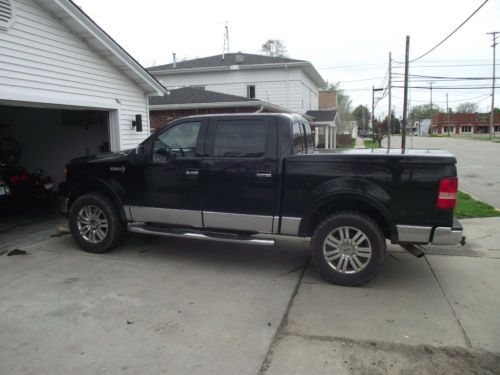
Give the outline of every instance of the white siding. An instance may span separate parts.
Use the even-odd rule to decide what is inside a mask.
[[[119,114],[119,148],[124,149],[134,147],[149,134],[149,118],[147,108],[147,99],[144,92],[124,74],[95,52],[84,42],[63,25],[58,19],[30,0],[12,0],[16,12],[15,23],[6,31],[0,31],[0,100],[21,101],[90,108],[117,109]],[[142,114],[144,132],[138,133],[130,125],[136,114]]]
[[[300,68],[273,68],[275,69],[235,70],[220,72],[212,72],[181,74],[156,75],[159,80],[169,89],[182,87],[203,85],[208,90],[239,96],[247,97],[247,85],[256,85],[256,98],[288,109],[293,112],[302,113],[318,108],[318,87]]]

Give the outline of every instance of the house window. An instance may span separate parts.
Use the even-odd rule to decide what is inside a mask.
[[[500,126],[494,126],[494,131],[496,132],[500,132]]]
[[[462,126],[461,129],[461,133],[471,133],[472,131],[472,126]]]
[[[4,31],[8,29],[13,21],[14,15],[14,11],[12,2],[9,0],[0,0],[0,30],[4,30]]]
[[[255,95],[256,90],[255,92],[255,85],[248,85],[247,88],[247,97],[249,98],[253,98],[257,97]]]

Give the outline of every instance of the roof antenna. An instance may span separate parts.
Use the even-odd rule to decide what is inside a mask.
[[[225,53],[230,53],[229,40],[229,36],[228,21],[225,22],[225,27],[224,38],[223,47],[222,60],[226,59],[225,58]]]
[[[173,68],[176,68],[176,53],[174,52],[172,53],[173,59]]]

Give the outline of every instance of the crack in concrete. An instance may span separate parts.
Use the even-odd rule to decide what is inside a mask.
[[[298,279],[291,296],[279,325],[273,338],[269,346],[266,356],[263,361],[259,370],[258,374],[261,375],[265,374],[271,362],[274,351],[278,343],[285,333],[285,328],[288,324],[288,317],[295,298],[299,291],[303,278],[311,260],[311,256],[309,254],[306,259],[305,263],[302,268],[302,271]]]
[[[439,287],[449,306],[456,321],[463,336],[467,348],[471,349],[472,345],[471,341],[466,332],[465,329],[460,321],[452,304],[446,293],[443,288],[441,283],[430,263],[428,259],[427,260],[427,255],[424,255],[424,258]]]

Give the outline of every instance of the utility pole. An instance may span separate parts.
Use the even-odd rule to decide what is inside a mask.
[[[447,126],[448,138],[450,135],[450,114],[448,104],[448,93],[446,93],[446,99],[447,115]]]
[[[430,110],[432,116],[433,102],[433,83],[435,83],[435,81],[429,81],[430,87]]]
[[[404,88],[403,103],[403,113],[402,140],[401,147],[404,153],[406,146],[406,138],[407,118],[407,114],[408,92],[408,87],[409,65],[409,55],[410,37],[406,35],[406,41],[405,64]]]
[[[500,32],[496,31],[495,32],[491,32],[486,34],[492,35],[493,42],[492,46],[493,50],[493,66],[492,85],[491,104],[490,123],[489,136],[491,140],[494,136],[494,111],[495,89],[495,78],[496,80],[495,74],[496,74],[495,70],[496,60],[496,47],[497,43],[496,40],[497,36]]]
[[[374,112],[375,106],[374,95],[375,91],[381,91],[385,90],[383,88],[379,88],[375,89],[373,85],[372,88],[372,110],[371,115],[372,133],[374,130]]]
[[[387,130],[388,146],[388,150],[392,149],[391,148],[391,138],[390,140],[391,132],[392,119],[391,116],[391,96],[392,74],[392,54],[393,53],[389,52],[389,58],[388,79],[388,122],[387,126],[388,126]]]

